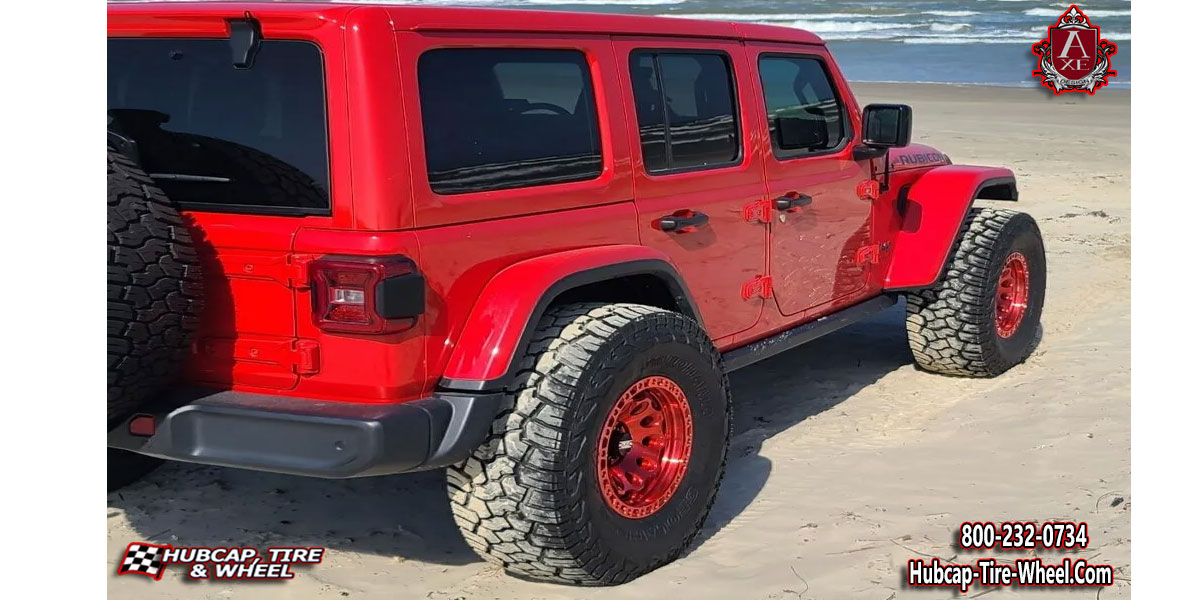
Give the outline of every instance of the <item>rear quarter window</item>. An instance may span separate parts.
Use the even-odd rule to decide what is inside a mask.
[[[603,168],[594,91],[585,54],[576,50],[528,49],[447,48],[427,51],[418,60],[418,76],[428,177],[433,192],[440,194],[460,194],[597,179]]]
[[[228,39],[152,38],[109,38],[108,43],[108,129],[136,141],[141,166],[172,199],[189,209],[245,212],[329,214],[329,168],[323,63],[320,48],[305,41],[264,40],[251,69],[234,68]]]

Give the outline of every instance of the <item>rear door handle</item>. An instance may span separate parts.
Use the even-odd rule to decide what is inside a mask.
[[[782,211],[791,211],[798,208],[810,205],[813,200],[811,196],[794,192],[789,193],[774,200],[774,205],[777,210]]]
[[[685,210],[669,215],[663,217],[659,219],[658,228],[665,232],[686,233],[693,231],[698,227],[708,224],[709,218],[705,213],[689,210]]]

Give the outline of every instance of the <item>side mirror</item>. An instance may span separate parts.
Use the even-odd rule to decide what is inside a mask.
[[[864,132],[862,143],[867,146],[874,148],[887,148],[907,146],[911,141],[912,121],[912,110],[910,106],[899,104],[871,104],[864,109],[863,118],[863,126]]]

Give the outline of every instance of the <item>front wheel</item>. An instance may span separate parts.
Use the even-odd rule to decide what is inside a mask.
[[[977,377],[995,377],[1027,359],[1037,346],[1046,282],[1046,263],[1043,243],[1039,229],[1033,218],[1025,213],[976,207],[967,215],[945,274],[933,287],[907,294],[907,328],[910,347],[917,364],[923,369],[944,374]]]
[[[731,423],[728,385],[716,349],[695,320],[662,309],[634,304],[572,304],[553,309],[544,317],[525,357],[521,360],[518,387],[498,416],[488,440],[466,461],[447,470],[453,514],[467,542],[486,559],[520,576],[580,585],[612,585],[626,582],[676,559],[695,536],[711,507],[724,468]]]

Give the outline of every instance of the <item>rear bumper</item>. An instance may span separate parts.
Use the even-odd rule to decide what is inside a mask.
[[[142,425],[149,414],[155,422],[153,436],[131,435],[129,424],[138,414],[108,432],[108,446],[173,460],[327,478],[343,478],[417,471],[445,466],[465,459],[486,437],[500,406],[501,394],[436,393],[430,398],[396,404],[366,404],[325,401],[228,391],[192,389],[179,391],[140,412]]]

